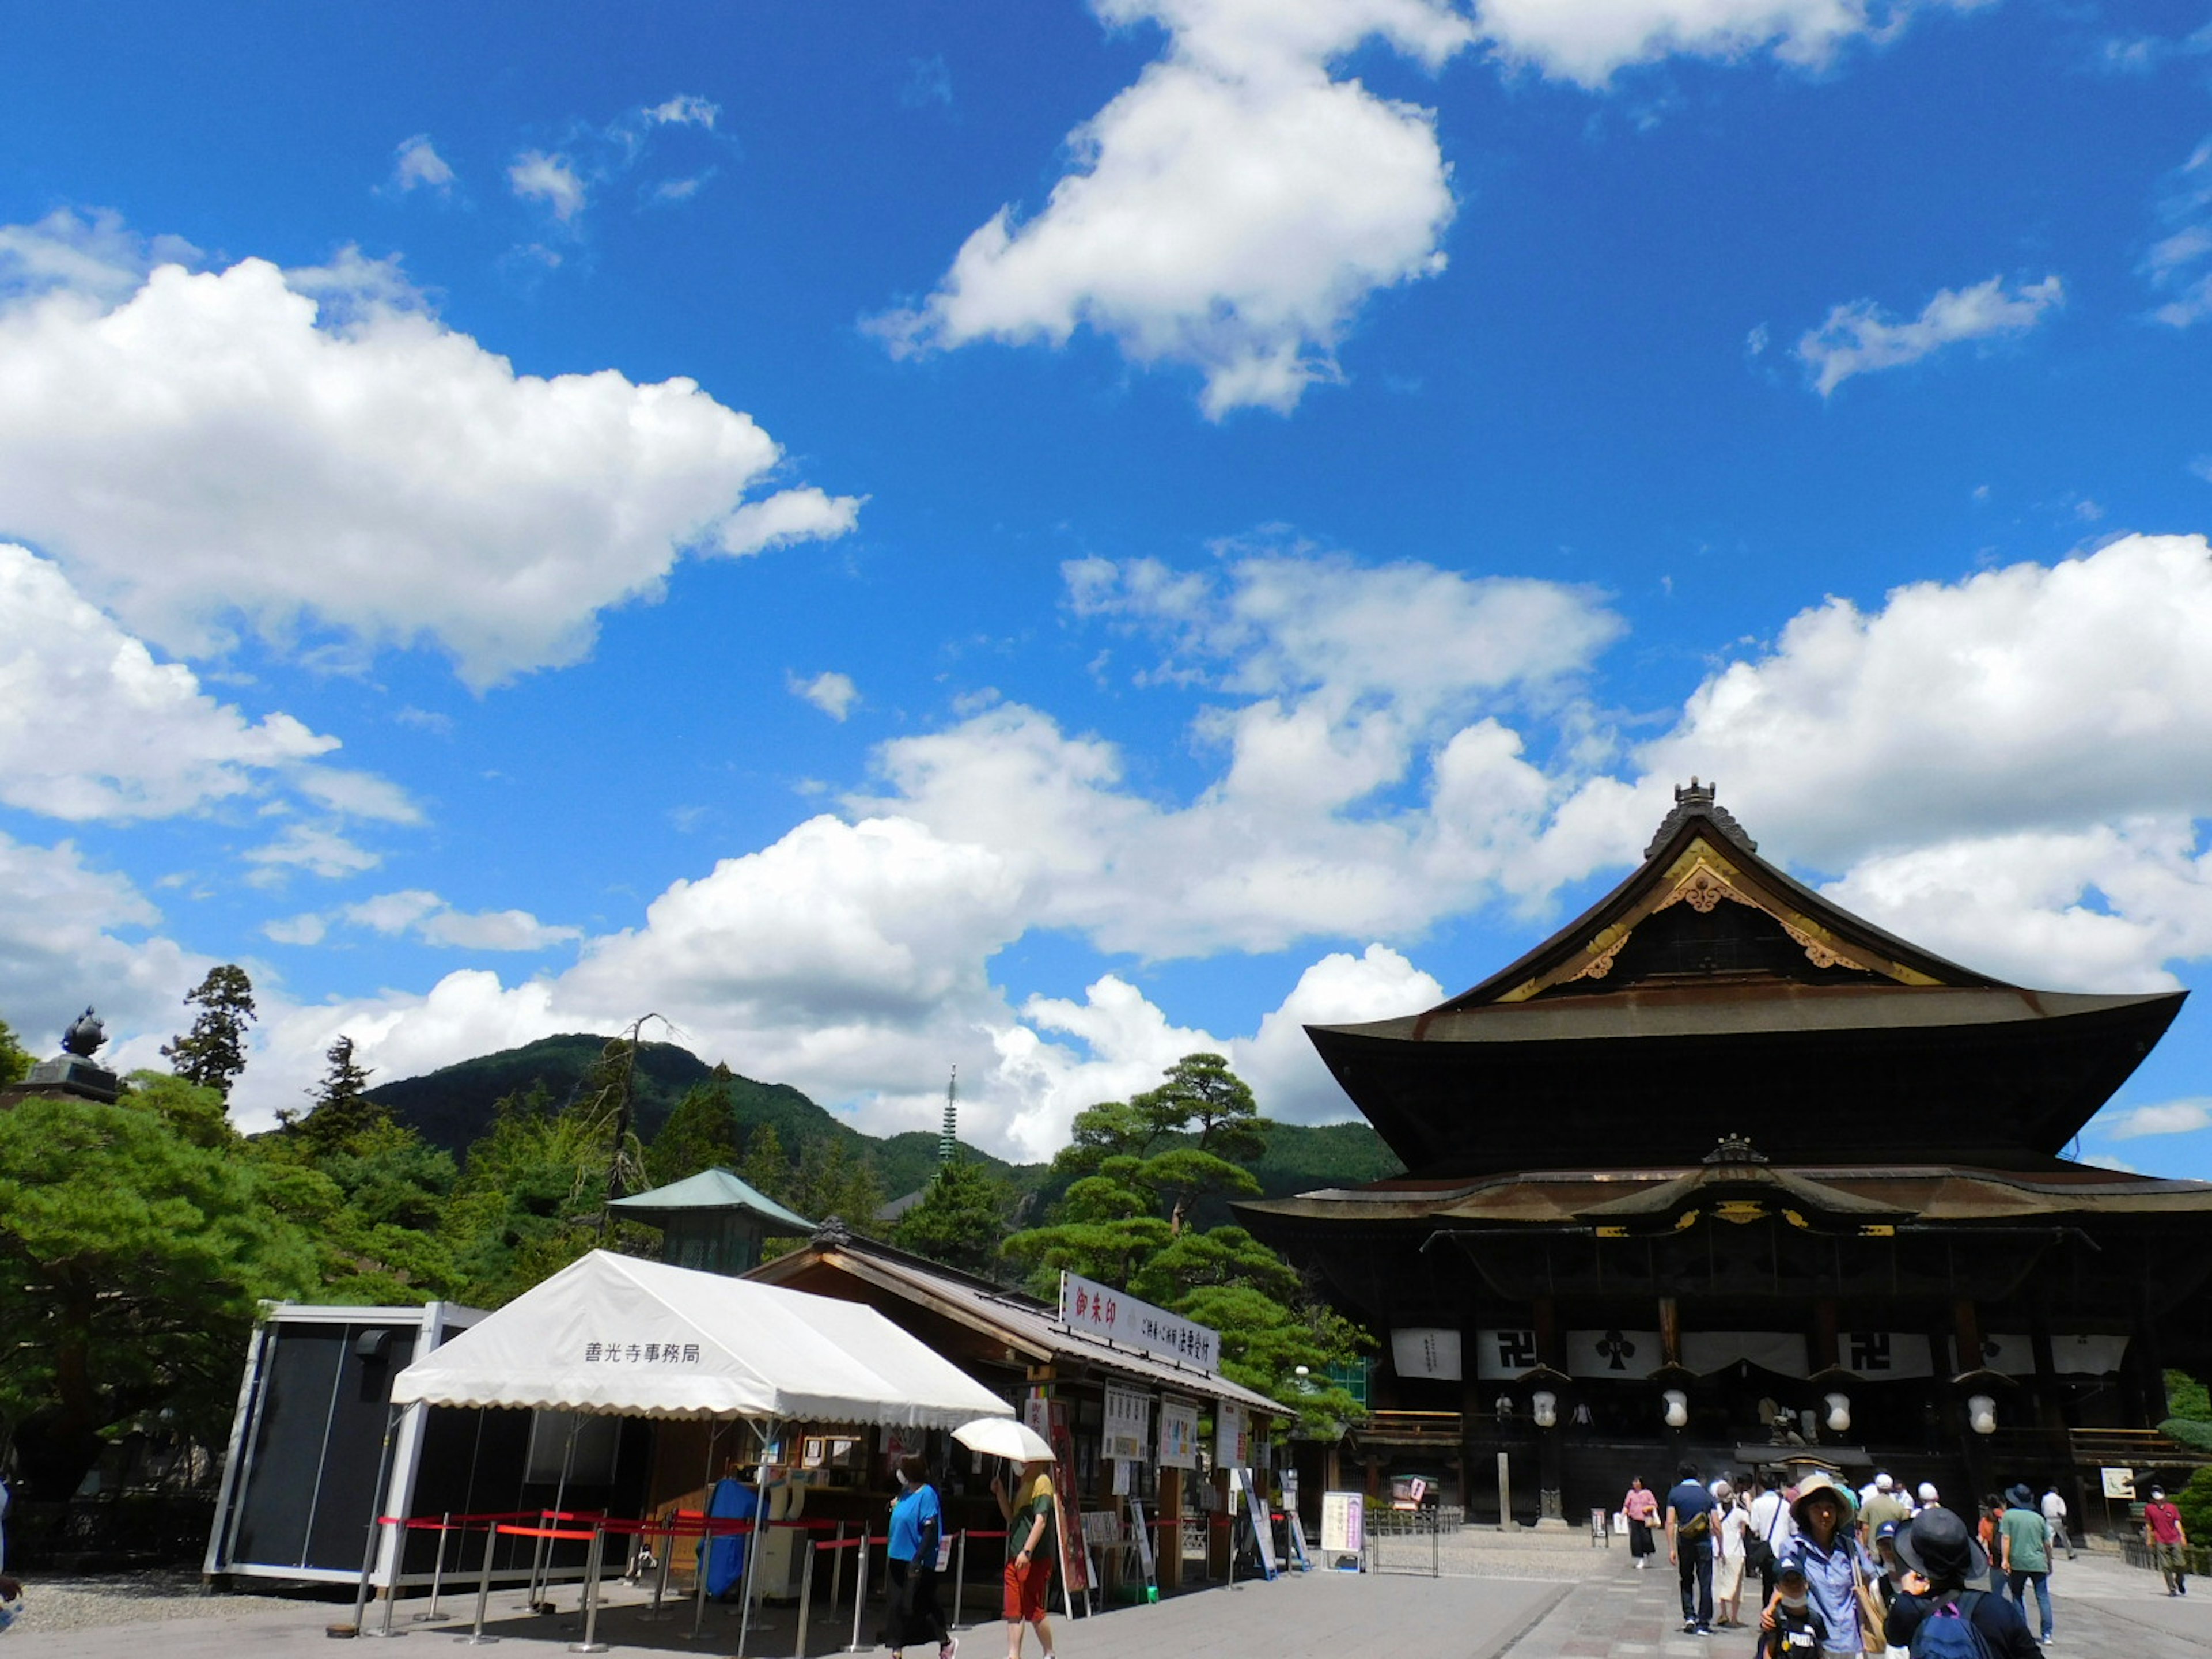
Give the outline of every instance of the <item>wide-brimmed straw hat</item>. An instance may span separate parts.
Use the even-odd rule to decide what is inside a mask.
[[[1960,1516],[1947,1509],[1936,1505],[1926,1510],[1900,1528],[1894,1541],[1899,1555],[1906,1565],[1936,1584],[1954,1585],[1978,1582],[1989,1572],[1989,1555]]]
[[[1823,1493],[1828,1494],[1839,1507],[1844,1519],[1847,1521],[1856,1513],[1856,1505],[1852,1494],[1844,1487],[1824,1472],[1815,1470],[1804,1478],[1790,1506],[1792,1515],[1802,1528],[1805,1526],[1803,1510],[1810,1499]]]

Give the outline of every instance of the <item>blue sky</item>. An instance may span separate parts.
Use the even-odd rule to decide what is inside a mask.
[[[1341,1115],[1298,1024],[1407,1012],[1487,975],[1621,876],[1683,779],[1711,776],[1765,850],[1883,924],[1993,973],[2055,988],[2197,985],[2212,931],[2212,16],[2203,6],[1864,5],[1817,0],[1115,0],[822,7],[763,3],[605,9],[11,8],[0,107],[0,1012],[42,1049],[87,1000],[147,1064],[208,964],[245,962],[264,1003],[258,1052],[234,1103],[249,1124],[299,1100],[340,1031],[386,1077],[545,1034],[664,1014],[702,1054],[804,1088],[872,1129],[929,1126],[956,1063],[971,1134],[1012,1155],[1047,1155],[1079,1106],[1142,1087],[1189,1048],[1224,1047],[1281,1115]],[[2208,1173],[2207,1014],[2194,1007],[2084,1141],[2087,1154],[2155,1172]]]

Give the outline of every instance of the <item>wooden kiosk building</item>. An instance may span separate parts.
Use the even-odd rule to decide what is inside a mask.
[[[1618,1503],[1632,1474],[1662,1488],[1686,1457],[1714,1474],[1752,1462],[1822,1458],[1860,1483],[1877,1467],[1961,1500],[2014,1480],[2054,1480],[2094,1525],[2100,1466],[2168,1467],[2198,1460],[2154,1431],[2166,1410],[2161,1368],[2211,1359],[2212,1186],[2087,1168],[2062,1153],[2168,1028],[2185,994],[2096,995],[2026,990],[1950,963],[1851,915],[1767,862],[1710,787],[1692,780],[1630,877],[1575,922],[1481,984],[1420,1014],[1308,1031],[1339,1083],[1407,1166],[1404,1178],[1236,1206],[1254,1231],[1310,1271],[1341,1309],[1385,1336],[1370,1420],[1351,1437],[1371,1486],[1394,1469],[1459,1479],[1470,1520],[1498,1516],[1496,1453],[1510,1458],[1515,1518],[1575,1516]]]

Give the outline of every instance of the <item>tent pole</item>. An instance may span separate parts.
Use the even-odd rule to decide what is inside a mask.
[[[816,1548],[801,1533],[799,1547],[805,1551],[801,1577],[795,1646],[796,1659],[805,1659],[808,1643],[811,1602],[817,1552]]]
[[[389,1481],[391,1455],[397,1425],[405,1407],[393,1407],[388,1411],[386,1426],[379,1455],[378,1473],[373,1486],[371,1515],[368,1521],[367,1541],[350,1626],[329,1626],[330,1633],[356,1637],[362,1633],[364,1613],[382,1534],[381,1519]],[[398,1577],[395,1561],[394,1581]]]
[[[767,1422],[752,1425],[759,1443],[760,1458],[756,1469],[756,1510],[752,1521],[752,1533],[746,1538],[744,1565],[740,1577],[740,1626],[735,1659],[743,1659],[748,1636],[757,1564],[768,1534],[769,1509],[767,1493],[771,1440]]]
[[[695,1617],[690,1640],[699,1640],[702,1627],[708,1574],[711,1560],[713,1537],[711,1530],[702,1529],[697,1547],[697,1568],[695,1576]],[[714,1485],[714,1448],[719,1435],[719,1424],[709,1419],[705,1464],[702,1518],[702,1523],[710,1519]]]
[[[537,1541],[529,1589],[524,1611],[537,1612],[541,1583],[550,1607],[553,1540],[541,1536]],[[580,1428],[581,1413],[571,1413],[571,1423],[552,1510],[557,1514],[564,1506],[566,1488],[570,1476],[577,1435]],[[543,1531],[558,1530],[557,1518],[551,1528],[541,1526]]]

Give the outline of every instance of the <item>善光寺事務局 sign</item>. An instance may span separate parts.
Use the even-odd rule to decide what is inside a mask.
[[[1219,1334],[1215,1331],[1078,1274],[1061,1273],[1059,1315],[1060,1322],[1073,1330],[1109,1338],[1216,1375],[1219,1368]]]

